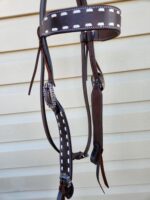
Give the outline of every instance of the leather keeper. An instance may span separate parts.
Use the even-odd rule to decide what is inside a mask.
[[[97,163],[99,160],[99,155],[102,154],[103,150],[100,145],[96,143],[95,145],[94,143],[94,147],[92,152],[91,155],[90,159],[92,163],[97,164]]]
[[[45,37],[56,34],[74,32],[93,30],[93,40],[98,40],[102,41],[111,39],[118,36],[120,34],[121,24],[121,12],[119,8],[112,6],[103,5],[99,6],[86,6],[76,7],[65,9],[58,10],[50,12],[45,16],[40,27],[40,35],[41,37]]]

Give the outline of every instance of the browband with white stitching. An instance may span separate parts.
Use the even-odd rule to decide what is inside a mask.
[[[42,24],[40,27],[40,36],[48,36],[61,33],[74,32],[82,31],[95,30],[101,31],[102,33],[107,30],[110,30],[110,32],[107,31],[108,36],[107,39],[112,37],[113,34],[115,38],[117,36],[120,34],[121,20],[121,10],[113,6],[108,6],[102,5],[104,6],[89,6],[77,7],[65,9],[54,11],[48,13],[43,20]]]

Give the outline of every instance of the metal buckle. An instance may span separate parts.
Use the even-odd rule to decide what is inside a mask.
[[[89,156],[87,155],[89,154],[86,154],[82,152],[76,152],[78,153],[73,153],[73,160],[78,160],[83,159]]]
[[[70,179],[70,175],[69,177],[66,173],[62,173],[64,174],[61,174],[60,179],[61,186],[65,196],[69,199],[71,198],[74,192],[74,189],[71,178]]]
[[[91,81],[93,86],[96,85],[101,87],[99,88],[103,91],[105,87],[105,82],[102,74],[100,73],[98,73],[98,76],[100,76],[96,79],[94,79],[94,76],[91,76]]]
[[[56,108],[56,97],[54,91],[53,84],[51,82],[47,82],[47,84],[46,82],[43,88],[43,93],[46,104],[53,110]]]

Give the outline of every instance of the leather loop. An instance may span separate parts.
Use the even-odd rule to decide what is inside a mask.
[[[88,154],[86,154],[82,152],[76,152],[78,153],[73,153],[73,160],[78,160],[88,157]]]

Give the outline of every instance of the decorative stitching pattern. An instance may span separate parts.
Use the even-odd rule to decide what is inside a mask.
[[[93,12],[93,8],[89,8],[85,10],[87,11],[85,12]]]
[[[105,25],[104,22],[100,22],[96,24],[99,26],[104,26]]]
[[[85,26],[87,27],[91,27],[92,25],[92,23],[86,23]]]
[[[73,14],[76,14],[81,13],[81,10],[73,10]]]
[[[73,24],[73,28],[77,29],[75,28],[80,28],[80,25],[78,24],[74,25]]]
[[[59,15],[64,16],[68,15],[68,13],[67,12],[63,12]]]
[[[103,12],[105,11],[105,8],[101,7],[103,8],[99,8],[98,11]]]
[[[73,11],[73,14],[80,13],[81,13],[82,10],[85,10],[89,8],[89,6],[84,6],[80,8],[80,9],[76,7],[72,8],[57,10],[58,11],[53,11],[47,14],[49,15],[46,16],[52,15],[54,12],[54,14],[58,14],[62,12],[66,12]],[[104,6],[93,6],[90,8],[97,9],[102,9],[102,7],[105,12],[105,9],[112,9],[112,8],[118,13],[116,14],[121,14],[121,11],[117,8],[113,6],[105,5],[106,6],[102,5]]]
[[[52,28],[52,31],[58,31],[58,28]]]
[[[47,21],[48,19],[48,17],[46,17],[45,16],[44,21]]]
[[[114,27],[107,25],[105,25],[101,27],[101,29],[115,29],[116,30],[117,28],[118,32],[120,30],[119,27]],[[93,26],[91,27],[86,28],[88,30],[90,30],[95,29],[95,30],[100,28],[98,26]],[[79,27],[81,28],[76,28],[78,31],[82,30],[80,31],[84,30],[86,29],[84,27]],[[71,28],[70,27],[69,31],[75,31],[75,28]],[[57,33],[62,33],[62,30],[58,30]],[[41,35],[45,36],[47,35],[43,34]]]
[[[69,29],[69,26],[63,26],[62,29],[65,30]]]
[[[55,13],[51,15],[51,18],[53,18],[57,17],[57,13]]]
[[[84,6],[86,7],[81,7],[80,9],[76,7],[74,8],[64,9],[51,12],[44,18],[44,21],[47,21],[49,16],[49,15],[53,18],[58,16],[59,13],[61,15],[59,16],[64,16],[69,15],[69,12],[73,12],[73,14],[78,14],[82,12],[83,11],[88,13],[93,12],[95,8],[97,11],[106,12],[106,8],[109,12],[115,13],[114,12],[117,14],[121,14],[121,12],[118,8],[110,6],[94,6],[90,7],[88,6]],[[77,31],[84,30],[85,30],[85,28],[79,24],[74,24],[72,27],[72,28],[67,25],[63,26],[62,27],[58,29],[57,27],[52,27],[51,30],[45,30],[45,33],[42,33],[43,36],[46,36],[47,34],[51,35],[49,34],[53,35],[53,32],[60,33],[62,33],[68,30],[71,32],[72,31],[79,30]],[[99,22],[98,21],[97,26],[93,26],[93,24],[89,22],[85,24],[86,30],[97,29],[100,27],[102,29],[116,29],[120,30],[121,25],[119,24],[114,24],[114,22],[109,22],[111,23],[106,24],[103,22]]]
[[[110,21],[109,26],[115,26],[115,25],[112,21],[111,23]]]
[[[114,9],[111,8],[110,10],[109,8],[109,12],[114,12]]]

